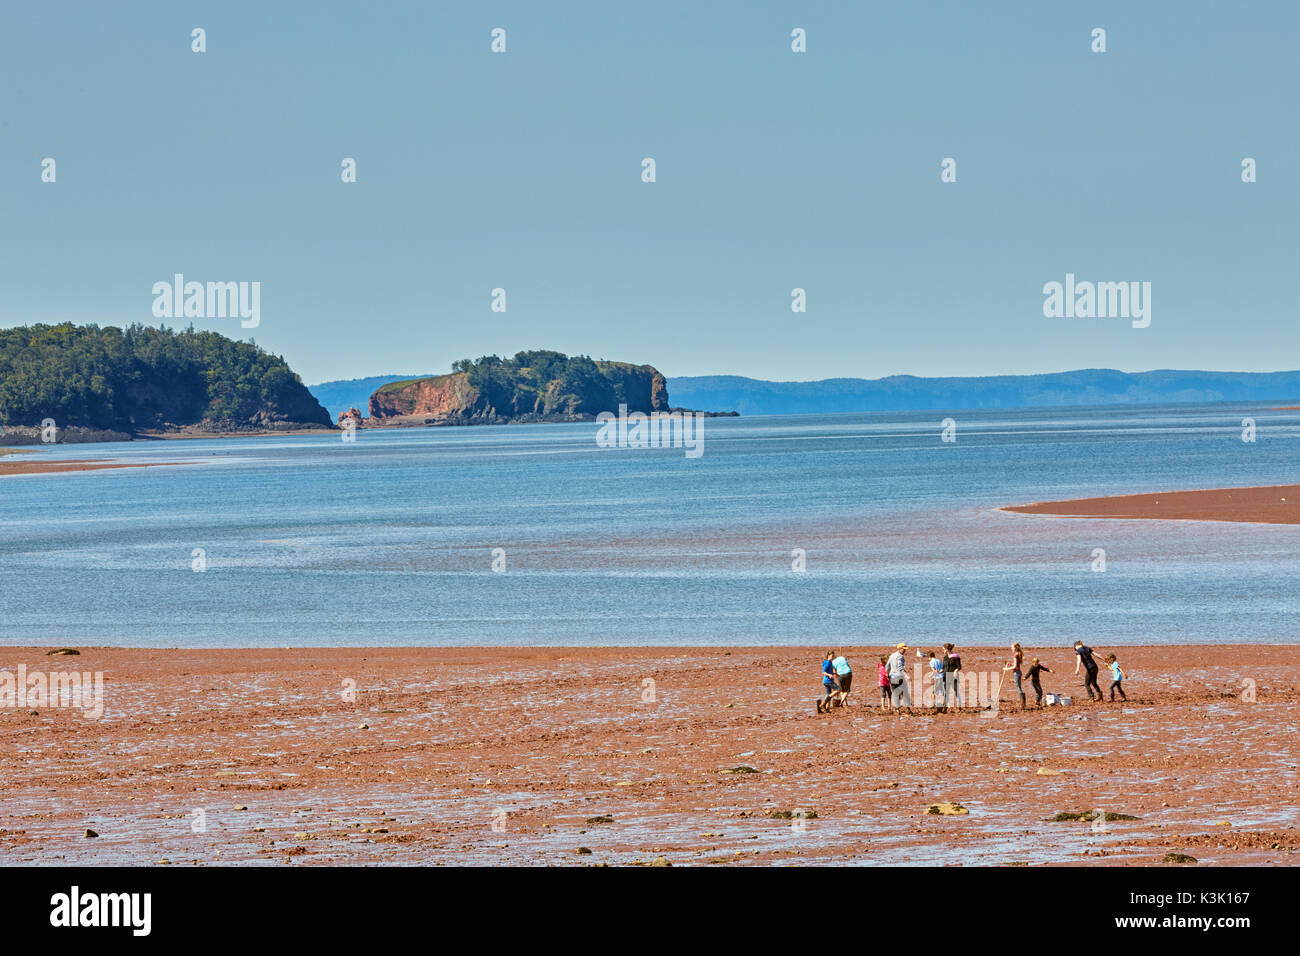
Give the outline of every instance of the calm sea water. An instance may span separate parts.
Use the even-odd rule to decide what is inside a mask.
[[[709,419],[703,457],[688,460],[680,450],[599,449],[594,424],[362,431],[354,444],[333,436],[59,446],[54,457],[189,462],[183,466],[0,479],[0,642],[111,644],[164,647],[507,644],[810,644],[956,641],[963,644],[1052,643],[1292,642],[1300,625],[1300,526],[1055,519],[998,512],[998,505],[1102,494],[1297,482],[1300,415],[1243,404],[957,412],[957,442],[940,441],[940,412]],[[1256,443],[1241,441],[1241,420],[1250,415],[1260,426]],[[1106,572],[1092,571],[1096,548],[1106,550]],[[799,549],[807,570],[791,570]]]

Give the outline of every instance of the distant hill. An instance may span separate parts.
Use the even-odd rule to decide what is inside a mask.
[[[1261,373],[1163,370],[1135,373],[1106,369],[1086,369],[1041,375],[926,378],[902,375],[876,379],[839,378],[805,382],[772,382],[737,376],[672,377],[666,380],[677,404],[693,408],[733,409],[744,415],[821,413],[903,410],[933,410],[1107,404],[1235,401],[1254,400],[1294,405],[1300,397],[1300,371]]]
[[[371,393],[382,386],[395,381],[429,377],[425,375],[407,375],[391,374],[344,380],[335,380],[308,386],[314,397],[327,409],[334,420],[351,408],[356,408],[365,414]]]
[[[775,382],[739,376],[690,376],[665,378],[675,404],[682,407],[738,411],[743,415],[947,409],[1259,400],[1287,404],[1300,403],[1300,371],[1257,373],[1164,370],[1134,373],[1103,369],[1087,369],[1037,375],[929,378],[899,375],[879,379],[837,378],[803,382]],[[430,377],[393,375],[311,385],[311,391],[335,417],[352,406],[366,412],[370,394],[391,382]]]
[[[456,361],[450,374],[389,382],[378,387],[369,398],[368,409],[372,423],[413,423],[411,419],[422,419],[425,424],[471,424],[531,421],[571,421],[592,418],[602,412],[616,412],[622,404],[632,412],[668,411],[668,393],[663,375],[651,366],[593,359],[546,350],[522,351],[506,359],[494,355]]]
[[[140,432],[199,426],[217,431],[276,430],[293,426],[331,426],[332,420],[285,361],[249,343],[235,341],[214,332],[180,331],[134,325],[123,329],[66,323],[0,329],[0,424],[29,429],[51,418],[59,429],[105,429],[131,436]]]

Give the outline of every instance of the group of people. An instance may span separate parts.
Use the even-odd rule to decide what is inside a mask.
[[[951,706],[958,710],[963,708],[960,677],[961,657],[952,643],[945,643],[941,653],[916,651],[916,656],[927,661],[933,684],[935,711],[946,712]],[[909,713],[913,712],[910,685],[906,672],[908,644],[900,641],[891,655],[879,657],[878,682],[882,709],[886,712],[906,708]],[[817,700],[817,713],[829,712],[833,708],[847,706],[852,686],[852,669],[846,657],[840,651],[828,651],[822,662],[823,699]],[[993,700],[999,701],[1006,674],[1011,676],[1021,709],[1028,707],[1022,680],[1027,676],[1036,696],[1035,706],[1042,707],[1045,698],[1040,675],[1053,672],[1035,656],[1026,668],[1021,644],[1012,643],[1011,658],[1001,671]],[[1106,700],[1098,683],[1099,669],[1094,650],[1080,641],[1075,641],[1075,675],[1084,670],[1084,686],[1090,700]],[[1128,700],[1122,684],[1126,675],[1112,652],[1103,658],[1111,674],[1109,700]]]

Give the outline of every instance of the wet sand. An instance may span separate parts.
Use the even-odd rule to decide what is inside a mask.
[[[1088,703],[1067,647],[1025,649],[1051,667],[1044,689],[1073,694],[1074,706],[1020,712],[1007,687],[998,713],[881,714],[874,664],[884,648],[846,648],[858,674],[850,708],[816,715],[821,649],[548,648],[163,650],[82,648],[80,656],[46,657],[43,649],[0,647],[0,671],[103,671],[105,712],[100,720],[53,706],[0,707],[0,863],[273,864],[746,864],[1149,865],[1176,851],[1210,864],[1293,864],[1299,844],[1300,647],[1258,646],[1116,648],[1129,674],[1128,703]],[[996,673],[1004,653],[965,648],[965,673]],[[1139,818],[1101,822],[1047,822],[1059,812],[1097,810]],[[965,815],[929,815],[928,807],[950,801],[968,809]]]
[[[104,471],[110,468],[149,468],[165,466],[169,464],[183,464],[183,462],[106,462],[102,459],[86,458],[63,458],[55,460],[26,457],[37,453],[22,453],[18,451],[6,450],[0,452],[0,477],[7,475],[55,475],[60,472],[71,471]]]
[[[130,463],[122,463],[99,460],[42,460],[36,459],[0,457],[0,476],[41,474],[149,467],[182,464],[181,462]]]
[[[1300,524],[1300,485],[1195,490],[1054,501],[1002,507],[998,510],[1027,514],[1073,517],[1215,521],[1284,524]]]

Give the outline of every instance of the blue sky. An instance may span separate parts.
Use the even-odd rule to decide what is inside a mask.
[[[260,345],[285,356],[307,381],[446,369],[454,358],[540,347],[654,364],[669,375],[728,373],[778,379],[1041,372],[1081,367],[1271,370],[1300,366],[1295,284],[1300,246],[1298,6],[1291,3],[747,3],[40,3],[5,7],[0,49],[0,324],[62,321],[153,324],[151,285],[180,271],[193,280],[262,282]],[[1045,319],[1042,286],[1070,272],[1082,279],[1151,281],[1152,325],[1138,330],[1122,319]],[[246,339],[237,320],[200,318],[194,324]],[[358,160],[358,183],[340,183],[342,158]],[[957,159],[957,183],[939,182],[942,158]],[[507,30],[507,53],[489,52],[492,28]],[[808,312],[789,311],[793,287],[807,289]],[[191,28],[207,30],[207,53],[190,52]],[[790,52],[792,28],[807,30],[808,53]],[[1107,29],[1107,53],[1090,52],[1092,28]],[[1258,183],[1241,183],[1241,160],[1258,161]],[[489,311],[494,287],[507,289],[507,313]],[[641,159],[656,159],[657,183],[641,182]],[[57,183],[39,180],[45,156],[57,160]]]

